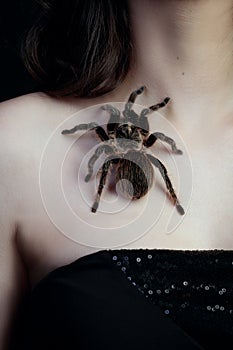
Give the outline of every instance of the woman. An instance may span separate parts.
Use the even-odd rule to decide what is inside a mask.
[[[16,332],[15,348],[30,349],[48,348],[89,349],[137,349],[148,346],[158,349],[166,349],[172,345],[177,348],[207,349],[222,346],[226,349],[232,348],[233,340],[232,302],[230,296],[232,281],[233,242],[231,237],[232,219],[232,108],[231,94],[233,86],[232,67],[232,1],[149,1],[132,0],[118,2],[88,1],[83,4],[78,1],[56,3],[44,1],[44,13],[27,42],[24,59],[31,73],[42,81],[44,91],[19,97],[1,104],[1,186],[1,308],[0,349],[5,349]],[[147,90],[136,99],[142,106],[151,106],[169,96],[172,100],[160,113],[178,130],[191,156],[193,175],[193,190],[189,208],[184,207],[186,214],[172,235],[166,235],[165,223],[172,205],[166,200],[163,217],[145,235],[126,241],[113,250],[101,249],[108,245],[94,242],[88,244],[61,231],[45,209],[38,177],[44,148],[54,130],[62,124],[56,147],[67,145],[68,136],[61,135],[61,130],[73,127],[73,121],[66,124],[66,119],[75,113],[93,105],[125,101],[129,93],[145,85]],[[88,139],[79,139],[78,146],[68,160],[71,170],[68,182],[71,189],[77,185],[73,163],[79,169],[83,156],[77,151],[85,147]],[[85,222],[95,219],[95,226],[100,227],[110,217],[105,213],[92,214],[87,204],[82,213]],[[118,215],[111,216],[111,225],[116,227],[118,221],[125,223],[128,213],[127,209]],[[162,203],[164,190],[150,191],[154,203]],[[131,212],[137,216],[145,202],[143,198],[134,202]],[[33,288],[31,299],[15,322],[18,309]],[[86,237],[91,229],[88,224],[77,233]],[[47,166],[48,184],[53,185],[53,178]],[[151,217],[148,211],[138,228]],[[72,225],[68,220],[64,220],[68,233]],[[168,156],[160,149],[164,162],[168,161]],[[182,155],[174,158],[182,163]],[[50,159],[57,158],[54,150]],[[12,330],[16,322],[18,330]],[[109,249],[117,246],[108,244]]]

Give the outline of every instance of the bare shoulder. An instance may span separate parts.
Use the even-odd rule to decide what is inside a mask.
[[[9,126],[13,123],[15,129],[21,122],[25,121],[27,122],[34,121],[45,118],[49,120],[50,117],[57,116],[57,118],[61,117],[68,114],[73,113],[77,109],[82,108],[83,103],[81,99],[76,98],[58,98],[50,96],[42,92],[36,92],[17,97],[0,103],[0,120],[2,127],[6,122]]]
[[[20,114],[20,113],[31,112],[36,112],[43,111],[43,107],[44,107],[50,103],[51,104],[53,100],[53,98],[49,97],[49,96],[42,92],[34,92],[36,93],[32,93],[20,96],[1,102],[0,106],[1,118],[7,113],[8,115],[8,120],[9,118],[9,113],[14,113],[16,112]]]
[[[15,226],[15,218],[20,197],[19,192],[19,180],[24,168],[24,159],[28,156],[28,152],[32,147],[32,143],[30,142],[32,131],[32,126],[38,116],[45,107],[46,95],[38,93],[33,93],[8,100],[0,103],[0,138],[1,142],[0,155],[1,160],[0,173],[0,185],[2,197],[4,193],[4,202],[1,206],[1,214],[6,219],[13,225]],[[6,213],[2,213],[3,209]]]
[[[6,142],[6,146],[9,150],[14,146],[15,151],[26,150],[29,152],[32,147],[34,142],[43,142],[44,137],[47,138],[52,129],[58,125],[62,121],[70,115],[83,107],[83,102],[77,98],[60,98],[52,97],[42,92],[37,92],[20,96],[0,103],[0,131],[1,141]]]
[[[36,171],[43,147],[49,136],[57,125],[68,116],[80,108],[78,100],[69,102],[65,99],[60,99],[51,97],[44,93],[40,92],[36,92],[11,99],[0,103],[0,138],[1,142],[0,155],[1,160],[0,175],[0,182],[7,192],[7,200],[10,206],[14,205],[12,216],[17,209],[17,205],[20,201],[20,196],[25,189],[25,182],[33,178],[32,175],[36,175]]]

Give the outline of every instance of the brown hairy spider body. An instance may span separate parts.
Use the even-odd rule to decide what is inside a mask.
[[[138,199],[144,196],[153,185],[154,173],[152,164],[159,169],[160,173],[164,180],[167,188],[178,211],[183,216],[184,210],[179,202],[167,173],[167,170],[160,160],[145,151],[150,147],[159,139],[169,144],[174,152],[182,155],[182,151],[177,148],[174,140],[160,132],[149,134],[149,125],[147,115],[163,107],[169,102],[170,98],[166,97],[162,102],[144,109],[141,111],[140,115],[136,114],[132,107],[136,97],[144,91],[144,86],[131,93],[123,111],[122,116],[119,110],[113,106],[108,104],[102,107],[106,111],[110,112],[110,117],[108,122],[106,131],[95,122],[84,124],[80,124],[69,130],[63,130],[61,134],[72,134],[79,130],[94,130],[103,142],[95,151],[88,163],[88,173],[84,179],[88,183],[93,173],[93,168],[96,161],[102,153],[106,153],[107,157],[100,171],[100,180],[95,201],[92,207],[92,212],[96,212],[98,207],[101,195],[106,182],[107,175],[114,165],[116,166],[115,180],[119,185],[120,191],[127,197],[134,199]]]
[[[127,153],[120,157],[116,166],[115,175],[115,179],[117,184],[118,182],[120,192],[127,198],[138,199],[146,195],[149,190],[153,186],[154,172],[151,163],[147,157],[145,153],[140,152],[136,151],[128,151]]]

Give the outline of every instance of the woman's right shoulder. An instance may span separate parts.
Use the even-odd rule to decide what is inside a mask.
[[[50,102],[55,98],[51,97],[45,93],[41,92],[32,92],[34,93],[29,93],[24,95],[20,95],[16,97],[6,100],[0,103],[0,110],[2,111],[6,110],[11,111],[9,110],[13,111],[16,109],[20,108],[19,112],[20,111],[24,109],[25,110],[29,107],[35,106],[39,107],[40,105],[41,107],[45,104],[47,104]]]
[[[2,102],[0,104],[0,119],[1,127],[4,122],[9,124],[13,123],[16,128],[21,122],[25,119],[29,121],[33,118],[48,118],[54,115],[58,116],[63,114],[65,115],[73,112],[80,109],[84,106],[83,100],[78,98],[56,97],[51,96],[43,92],[35,92],[16,97]]]
[[[24,171],[29,171],[28,166],[28,159],[32,159],[36,150],[36,143],[40,134],[39,125],[42,125],[42,119],[48,118],[53,111],[57,109],[52,101],[53,99],[41,92],[37,92],[16,97],[0,103],[0,140],[1,144],[0,151],[0,180],[1,196],[0,200],[2,211],[4,206],[5,215],[0,209],[0,214],[14,226],[17,208],[17,204],[19,200],[20,186],[22,187],[22,178],[25,176]]]
[[[74,113],[82,108],[78,98],[69,103],[71,100],[52,97],[42,92],[36,92],[16,97],[0,103],[0,143],[1,141],[0,154],[1,163],[0,168],[0,187],[12,188],[13,184],[19,184],[23,178],[27,168],[27,172],[39,161],[39,157],[47,140],[51,133],[58,125],[61,122]],[[11,196],[16,195],[19,191],[16,187],[15,192],[11,190]],[[16,202],[12,197],[12,203]]]
[[[33,136],[39,137],[44,135],[51,130],[66,118],[85,107],[86,102],[83,99],[71,97],[60,97],[60,98],[51,96],[43,92],[35,92],[13,98],[0,103],[0,140],[3,142],[8,143],[9,140],[14,143],[14,147],[20,149],[24,142],[25,137],[30,144],[36,138]]]

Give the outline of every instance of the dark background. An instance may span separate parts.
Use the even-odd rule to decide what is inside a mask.
[[[30,92],[39,91],[39,85],[31,77],[24,66],[20,54],[20,44],[26,32],[31,26],[38,10],[38,5],[36,0],[13,0],[9,1],[1,2],[0,15],[0,78],[1,82],[0,93],[0,101],[7,100]]]

